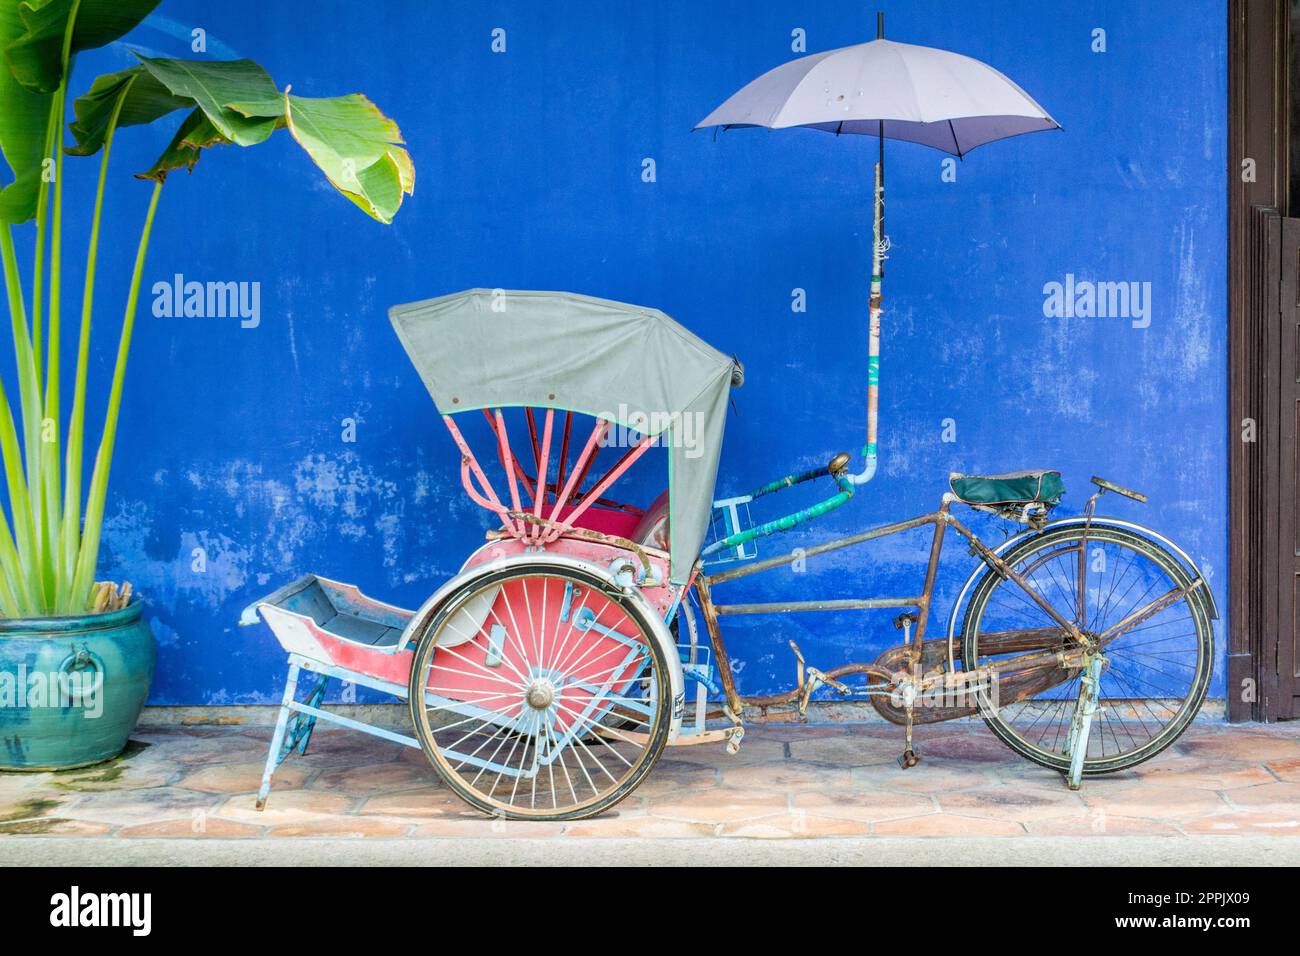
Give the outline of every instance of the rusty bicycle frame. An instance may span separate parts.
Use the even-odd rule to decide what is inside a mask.
[[[1186,585],[1170,590],[1098,635],[1086,630],[1086,601],[1080,600],[1080,622],[1068,620],[1030,584],[1029,576],[1048,556],[1041,557],[1024,572],[1017,571],[950,512],[956,496],[948,492],[936,511],[712,574],[699,574],[693,584],[706,625],[726,703],[723,713],[732,721],[728,745],[734,748],[743,734],[741,717],[746,706],[761,708],[795,703],[801,716],[806,713],[813,691],[829,686],[845,697],[864,694],[869,698],[901,698],[901,718],[872,700],[886,717],[906,725],[906,747],[899,761],[905,769],[920,760],[912,745],[912,725],[974,714],[979,706],[969,703],[937,707],[918,717],[913,704],[924,694],[969,695],[997,688],[1004,679],[1012,700],[1022,699],[1063,682],[1076,672],[1086,673],[1095,660],[1100,669],[1102,647],[1203,584],[1199,575]],[[878,663],[848,663],[823,672],[807,666],[797,645],[791,641],[797,662],[797,686],[788,692],[744,698],[738,692],[719,623],[722,616],[811,611],[867,610],[887,608],[915,609],[894,621],[905,633],[905,644],[887,651],[900,666],[893,670]],[[738,604],[717,603],[712,595],[714,587],[808,558],[930,525],[934,530],[920,595]],[[946,531],[950,527],[969,542],[970,552],[1006,580],[1012,581],[1059,626],[994,632],[980,636],[992,653],[1016,655],[972,668],[966,660],[959,671],[953,637],[927,643],[925,637]],[[1079,597],[1086,592],[1086,544],[1096,499],[1108,489],[1102,485],[1086,504],[1084,538],[1071,546],[1080,552]],[[877,679],[856,693],[838,679],[852,674]],[[940,665],[923,674],[923,662]]]

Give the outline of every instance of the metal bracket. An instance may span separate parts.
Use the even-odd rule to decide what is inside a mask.
[[[1063,753],[1071,758],[1071,764],[1067,776],[1067,784],[1070,790],[1076,791],[1080,789],[1083,766],[1087,755],[1088,739],[1093,718],[1101,709],[1099,703],[1099,689],[1100,677],[1107,660],[1101,653],[1091,655],[1087,666],[1081,677],[1080,690]]]
[[[736,755],[739,751],[741,742],[746,731],[740,716],[733,712],[728,704],[723,703],[722,707],[724,715],[732,722],[732,728],[727,740],[725,750],[730,755]]]
[[[1008,574],[995,553],[984,546],[977,536],[971,535],[968,550],[969,554],[978,558],[1004,580],[1008,580]]]

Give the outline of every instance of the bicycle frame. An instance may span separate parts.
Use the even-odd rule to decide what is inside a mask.
[[[916,678],[932,604],[932,597],[946,533],[949,526],[969,542],[971,552],[996,572],[1014,583],[1060,627],[1001,632],[989,636],[1010,645],[1017,641],[1026,645],[1061,633],[1066,639],[1059,651],[1038,651],[1007,658],[983,667],[957,669],[953,637],[947,637],[947,669],[942,679],[949,689],[956,684],[973,685],[1006,672],[1050,665],[1082,668],[1098,642],[1060,614],[1028,581],[950,512],[955,497],[947,493],[936,511],[710,575],[697,575],[695,587],[713,647],[714,659],[732,717],[737,720],[745,705],[763,707],[798,702],[806,710],[808,695],[817,688],[802,680],[804,668],[800,660],[800,686],[789,692],[743,699],[738,692],[718,620],[721,616],[822,610],[915,609],[915,636],[908,631],[907,648],[908,669]],[[929,525],[934,529],[922,589],[920,595],[743,604],[718,604],[713,599],[713,589],[718,585],[820,555]],[[826,672],[811,670],[812,685],[834,684],[837,678],[851,674],[864,674],[878,678],[885,683],[877,687],[868,686],[867,695],[890,693],[885,685],[893,682],[895,675],[873,664],[846,664]]]

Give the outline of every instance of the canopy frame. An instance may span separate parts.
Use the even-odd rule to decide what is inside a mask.
[[[394,307],[388,312],[399,338],[429,391],[462,456],[462,482],[473,500],[500,517],[509,535],[542,546],[573,529],[582,514],[606,503],[602,495],[655,443],[667,445],[671,583],[687,584],[708,531],[730,386],[742,380],[738,361],[716,350],[658,310],[568,293],[474,289],[462,293]],[[452,416],[482,409],[495,438],[507,479],[501,495],[491,487]],[[589,490],[581,489],[594,465],[595,451],[614,424],[639,435],[623,455]],[[537,472],[531,477],[517,459],[506,435],[502,408],[524,407]],[[591,415],[597,423],[570,471],[567,460],[574,414]],[[555,484],[549,479],[556,410],[566,412]],[[546,416],[538,435],[538,413]]]

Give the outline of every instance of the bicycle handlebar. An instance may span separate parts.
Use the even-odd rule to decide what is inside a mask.
[[[837,480],[848,464],[851,459],[848,453],[842,452],[833,457],[827,465],[802,472],[791,474],[762,486],[749,494],[750,500],[755,499],[825,475],[829,475]]]
[[[1117,493],[1136,501],[1140,503],[1147,503],[1148,496],[1135,490],[1097,476],[1093,476],[1090,481],[1098,486],[1103,492],[1108,491]]]
[[[795,485],[819,476],[828,474],[833,477],[839,490],[835,495],[793,513],[733,534],[713,543],[701,551],[701,557],[707,557],[718,552],[739,547],[758,538],[789,530],[796,526],[824,515],[846,503],[854,494],[854,484],[846,471],[850,456],[846,453],[840,453],[825,467],[791,475],[762,487],[751,495],[751,499]]]

